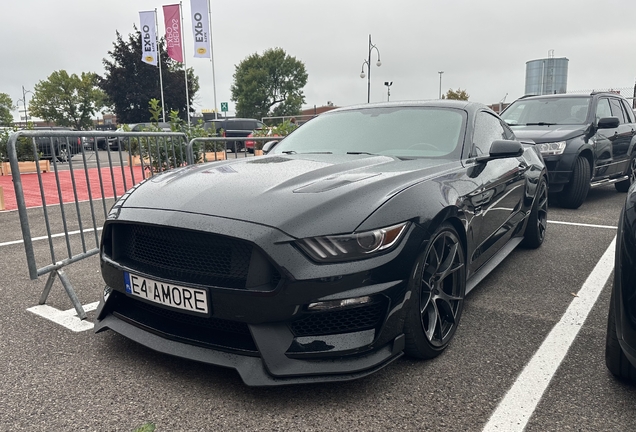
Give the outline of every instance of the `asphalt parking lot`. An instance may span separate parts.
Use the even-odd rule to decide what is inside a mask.
[[[459,330],[446,353],[429,362],[415,361],[404,357],[375,374],[354,382],[272,388],[246,388],[235,371],[177,359],[151,351],[112,332],[93,334],[89,327],[95,312],[89,312],[84,331],[74,331],[58,323],[77,323],[72,306],[59,281],[55,283],[47,304],[59,312],[56,322],[27,310],[37,305],[46,278],[29,281],[17,212],[0,212],[0,272],[2,276],[0,318],[0,430],[61,431],[130,431],[147,422],[155,423],[158,431],[226,430],[420,430],[443,431],[517,430],[540,431],[632,431],[636,424],[636,387],[615,381],[604,366],[604,347],[613,255],[610,250],[624,194],[617,193],[611,185],[591,190],[588,199],[578,211],[550,206],[547,239],[538,250],[517,249],[467,297]],[[103,287],[96,255],[68,267],[67,273],[83,305],[97,302]],[[34,241],[37,257],[45,260],[50,249],[47,241]],[[591,310],[576,309],[574,323],[562,319],[571,307],[578,307],[588,302]],[[41,218],[41,209],[31,209],[32,224]],[[600,291],[597,299],[593,293],[595,283]],[[79,235],[70,240],[77,246]],[[571,334],[571,344],[563,334]]]

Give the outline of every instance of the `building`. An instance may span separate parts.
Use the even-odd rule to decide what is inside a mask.
[[[564,57],[562,58],[555,58],[550,54],[548,58],[533,60],[526,62],[525,95],[561,94],[567,92],[568,59]]]

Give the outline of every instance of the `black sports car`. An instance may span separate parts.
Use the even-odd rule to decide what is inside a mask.
[[[618,378],[628,381],[636,381],[636,186],[631,186],[619,220],[615,257],[614,281],[609,308],[605,358],[608,369]],[[636,179],[632,173],[631,184],[636,183]]]
[[[537,248],[544,240],[547,218],[547,174],[540,154],[533,145],[522,145],[503,121],[484,105],[457,101],[426,102],[374,104],[332,110],[306,123],[273,147],[267,156],[189,166],[157,175],[133,188],[115,204],[103,228],[100,269],[107,285],[98,312],[96,331],[111,329],[159,352],[236,369],[247,385],[267,385],[355,379],[382,368],[405,353],[418,358],[434,358],[448,346],[460,321],[464,296],[520,243]]]

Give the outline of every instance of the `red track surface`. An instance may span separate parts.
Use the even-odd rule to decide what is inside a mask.
[[[102,168],[101,173],[105,198],[120,197],[129,188],[143,179],[141,166],[133,167],[134,183],[130,167],[124,167],[124,176],[120,167],[113,167],[112,178],[110,168]],[[84,201],[103,197],[100,186],[99,170],[95,168],[88,168],[88,177],[85,170],[79,169],[73,171],[78,201]],[[28,208],[42,206],[42,195],[37,174],[21,174],[21,179],[25,201]],[[60,204],[60,196],[58,192],[55,172],[47,172],[41,174],[45,200],[47,205]],[[0,176],[0,185],[3,189],[4,194],[5,210],[17,210],[17,204],[12,176]],[[61,197],[64,203],[74,202],[76,198],[73,191],[71,171],[58,171]]]

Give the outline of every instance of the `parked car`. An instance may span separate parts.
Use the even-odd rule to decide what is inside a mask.
[[[229,118],[227,119],[222,119],[207,121],[204,124],[204,129],[213,131],[216,133],[222,133],[222,137],[247,137],[255,131],[265,127],[261,121],[255,119],[241,118]],[[226,149],[230,151],[241,151],[246,150],[245,141],[226,141]]]
[[[113,330],[154,350],[185,358],[236,369],[247,385],[272,385],[356,379],[374,372],[406,353],[415,358],[430,359],[440,354],[450,344],[460,321],[465,295],[520,243],[532,248],[541,246],[547,227],[547,174],[537,147],[520,143],[508,126],[486,106],[469,101],[441,101],[372,104],[327,111],[280,141],[266,157],[235,159],[171,170],[135,187],[114,205],[103,228],[100,253],[102,275],[106,285],[97,313],[96,331]]]
[[[109,138],[108,142],[110,150],[119,150],[120,144],[121,142],[122,146],[122,150],[128,149],[127,138]],[[149,130],[156,125],[152,123],[136,123],[128,125],[128,129],[132,132],[143,132]],[[171,127],[170,123],[166,122],[160,122],[156,124],[162,131],[167,132],[171,132]],[[117,129],[118,132],[122,132],[126,129],[122,126]]]
[[[609,308],[605,356],[607,369],[618,378],[628,381],[636,381],[636,267],[635,263],[636,257],[636,188],[632,187],[629,192],[620,216],[616,241],[614,279]],[[636,179],[632,178],[632,183]]]
[[[245,146],[246,150],[250,153],[254,153],[254,150],[256,146],[257,141],[250,140],[246,140],[245,142]],[[271,127],[267,127],[267,132],[265,136],[273,138],[279,137],[281,136],[275,133],[274,133],[272,128]],[[254,136],[254,133],[250,133],[247,137],[249,138]]]
[[[76,137],[49,137],[43,136],[41,137],[33,138],[38,152],[41,159],[51,159],[54,157],[61,162],[66,162],[76,154],[81,153],[83,144],[82,138]],[[62,127],[35,127],[34,130],[41,131],[72,131],[72,128]]]
[[[587,95],[573,94],[564,94],[524,97],[514,102],[502,113],[502,117],[513,129],[517,137],[534,141],[543,155],[549,174],[549,188],[551,194],[557,194],[561,205],[568,208],[578,208],[585,200],[590,187],[614,182],[617,191],[626,192],[630,185],[636,168],[636,123],[633,111],[626,99],[615,93],[601,92]]]

